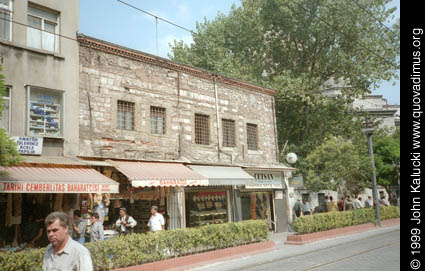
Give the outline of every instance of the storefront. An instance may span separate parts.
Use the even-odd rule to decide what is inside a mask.
[[[184,192],[183,188],[190,187],[206,186],[208,182],[207,178],[198,174],[180,163],[160,162],[119,161],[116,160],[108,160],[107,162],[114,166],[124,178],[119,180],[124,192],[118,195],[113,200],[113,207],[124,206],[127,208],[128,212],[138,223],[134,232],[147,232],[147,225],[150,215],[150,209],[152,205],[158,206],[160,212],[166,220],[166,229],[185,228],[184,207]]]
[[[93,168],[82,167],[83,162],[65,161],[60,156],[55,161],[62,164],[53,164],[53,162],[45,162],[36,166],[34,162],[30,163],[26,162],[19,166],[0,168],[0,171],[4,174],[0,178],[0,231],[2,235],[0,237],[0,246],[11,245],[15,247],[19,244],[26,242],[24,235],[28,232],[24,229],[29,223],[34,223],[38,221],[38,227],[44,227],[43,222],[44,218],[52,211],[63,211],[72,216],[73,211],[81,208],[82,195],[101,195],[105,194],[118,193],[119,185],[118,183],[104,176]],[[39,243],[42,247],[46,243]],[[39,160],[42,158],[30,158]]]
[[[186,214],[186,226],[191,227],[209,224],[213,224],[242,220],[241,201],[241,195],[240,190],[244,185],[254,185],[254,178],[245,172],[239,167],[209,166],[193,165],[189,165],[190,168],[199,174],[208,178],[208,187],[185,188],[185,192],[186,204],[185,208]]]
[[[256,168],[256,169],[245,168],[245,171],[255,178],[255,183],[252,185],[246,185],[241,192],[242,204],[242,216],[244,220],[255,219],[266,220],[269,226],[269,229],[276,232],[282,232],[287,230],[288,218],[287,210],[288,202],[286,192],[285,177],[284,170],[293,169],[291,168],[267,169]]]

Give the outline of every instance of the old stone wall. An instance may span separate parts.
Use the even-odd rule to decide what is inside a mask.
[[[253,165],[263,165],[276,164],[276,143],[273,105],[274,100],[272,95],[217,81],[219,119],[225,118],[234,120],[236,127],[236,148],[223,148],[220,143],[220,152],[218,151],[217,120],[214,81],[213,77],[205,78],[132,59],[109,52],[80,45],[80,156],[93,157],[158,160],[188,159],[192,162],[220,164]],[[135,130],[131,131],[117,129],[117,105],[119,100],[135,103]],[[210,128],[210,145],[195,144],[195,130],[194,125],[195,113],[208,115]],[[165,135],[150,134],[150,105],[166,108],[166,131]],[[247,150],[246,123],[258,124],[258,151]],[[222,132],[220,126],[219,134],[222,141]]]

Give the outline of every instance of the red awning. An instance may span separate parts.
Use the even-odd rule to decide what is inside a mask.
[[[133,187],[155,187],[162,186],[160,187],[177,186],[199,186],[208,185],[208,179],[205,177],[197,173],[180,163],[170,163],[148,162],[117,161],[111,161],[107,161],[114,166],[130,180]]]
[[[35,167],[11,167],[1,168],[0,169],[3,173],[6,171],[7,175],[0,178],[0,192],[11,193],[119,193],[119,184],[95,170],[90,168],[57,168]]]

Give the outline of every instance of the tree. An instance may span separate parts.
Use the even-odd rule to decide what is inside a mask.
[[[306,159],[306,181],[305,186],[312,191],[316,191],[328,189],[331,190],[338,190],[338,188],[343,186],[350,194],[356,196],[363,191],[365,187],[370,187],[370,170],[368,157],[355,145],[351,141],[343,139],[342,137],[331,137],[326,140],[309,154]]]
[[[9,137],[3,129],[0,129],[0,166],[9,166],[17,163],[21,161],[20,155],[17,150],[16,143],[11,139]],[[4,75],[0,74],[0,118],[1,120],[3,109],[3,102],[1,98],[4,94],[5,90],[4,79]],[[0,170],[0,176],[4,174],[4,172]],[[2,69],[0,64],[0,73]]]
[[[378,185],[382,185],[388,191],[390,191],[392,186],[398,185],[398,170],[394,164],[395,162],[400,161],[400,135],[399,131],[398,131],[391,135],[385,135],[376,137],[374,141],[373,147],[374,151],[377,182]]]
[[[399,21],[388,27],[384,25],[395,11],[384,6],[391,0],[241,0],[241,7],[233,7],[228,15],[218,14],[214,20],[197,24],[197,33],[193,35],[193,43],[189,45],[179,42],[174,42],[171,59],[272,88],[276,90],[276,111],[280,148],[288,140],[290,150],[295,150],[301,159],[298,168],[303,169],[302,158],[319,145],[330,135],[349,138],[356,134],[360,134],[361,128],[349,106],[353,97],[367,92],[369,88],[376,86],[380,80],[389,80],[396,77],[399,69]],[[337,89],[341,94],[329,100],[323,92]]]

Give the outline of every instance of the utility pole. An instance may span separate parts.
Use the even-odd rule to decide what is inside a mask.
[[[372,135],[375,128],[372,127],[373,123],[371,121],[369,117],[366,117],[365,126],[366,128],[362,129],[362,133],[363,131],[367,136],[368,144],[368,148],[371,164],[372,174],[371,172],[372,178],[372,183],[373,187],[372,188],[374,203],[375,211],[377,226],[381,228],[381,220],[379,208],[379,201],[377,188],[376,179],[376,171],[375,167],[373,150],[372,143]]]

